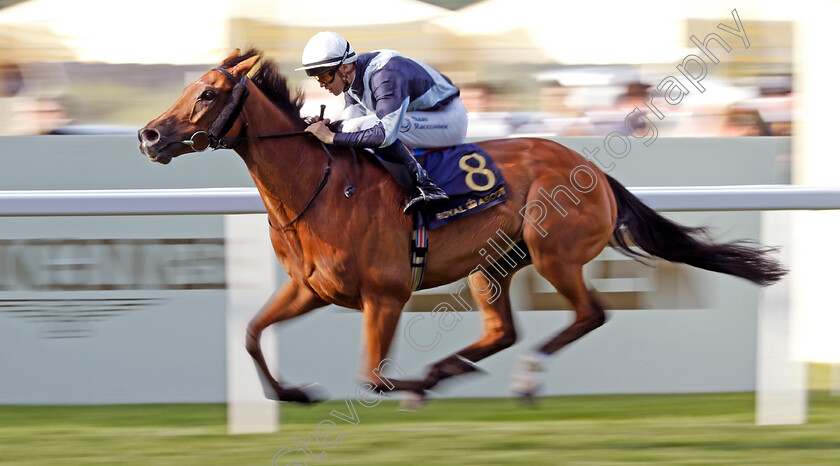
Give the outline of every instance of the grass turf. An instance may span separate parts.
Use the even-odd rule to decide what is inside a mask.
[[[291,452],[277,458],[277,464],[335,464],[526,464],[533,465],[656,464],[840,464],[840,398],[817,392],[811,394],[808,424],[791,426],[754,426],[754,397],[752,393],[669,395],[587,396],[543,398],[537,408],[520,406],[508,399],[435,400],[419,413],[400,412],[392,400],[367,409],[352,399],[358,424],[352,425],[330,414],[334,410],[350,416],[347,401],[333,401],[310,407],[282,405],[282,430],[276,434],[226,435],[225,405],[32,406],[0,406],[0,464],[29,464],[72,465],[82,464],[205,465],[271,464],[277,452],[287,446]],[[317,425],[326,419],[336,422],[336,429],[322,438],[335,444],[326,450],[315,441]],[[296,450],[298,442],[307,437],[313,459]]]

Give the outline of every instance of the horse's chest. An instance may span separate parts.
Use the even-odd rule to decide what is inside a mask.
[[[325,251],[288,241],[288,238],[276,238],[274,244],[276,255],[291,279],[309,288],[325,301],[348,307],[358,307],[358,286],[356,274],[349,273],[349,266],[350,258],[345,254],[333,250]]]
[[[328,270],[317,268],[308,276],[304,278],[305,283],[311,289],[320,297],[325,300],[332,303],[347,307],[355,308],[359,307],[358,288],[347,277],[337,274],[332,270]]]

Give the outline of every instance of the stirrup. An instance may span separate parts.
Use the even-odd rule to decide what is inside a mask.
[[[435,185],[429,186],[421,186],[416,188],[419,193],[417,197],[421,197],[427,202],[433,202],[437,201],[448,200],[449,196],[440,188]]]
[[[425,193],[421,190],[417,190],[421,193],[409,200],[404,209],[404,214],[409,215],[419,208],[434,203],[444,201],[450,199],[441,189],[439,192]]]

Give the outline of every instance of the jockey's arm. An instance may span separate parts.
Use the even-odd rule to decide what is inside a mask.
[[[390,146],[397,139],[401,122],[407,110],[409,102],[409,97],[404,80],[399,73],[385,68],[374,73],[371,79],[371,85],[376,121],[371,127],[359,131],[335,134],[334,144],[349,147],[369,147],[373,148]]]

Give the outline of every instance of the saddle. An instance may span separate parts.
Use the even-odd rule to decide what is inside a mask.
[[[417,160],[426,170],[435,183],[445,191],[449,197],[447,201],[436,203],[412,214],[413,222],[410,261],[412,273],[412,290],[417,290],[421,287],[424,275],[427,251],[427,230],[434,229],[450,223],[459,218],[477,213],[507,200],[507,192],[504,178],[491,156],[475,144],[464,144],[456,146],[434,149],[414,149],[414,155]],[[391,175],[405,192],[411,192],[413,188],[412,178],[407,167],[403,165],[386,161],[371,151],[370,153]]]
[[[450,223],[459,218],[477,213],[507,200],[505,181],[493,158],[476,144],[462,144],[456,146],[431,149],[413,149],[414,156],[438,186],[446,192],[450,199],[443,202],[436,203],[420,212],[420,218],[428,229],[434,229]],[[389,172],[404,192],[412,192],[413,186],[411,175],[404,165],[386,161],[371,151],[372,156]]]

